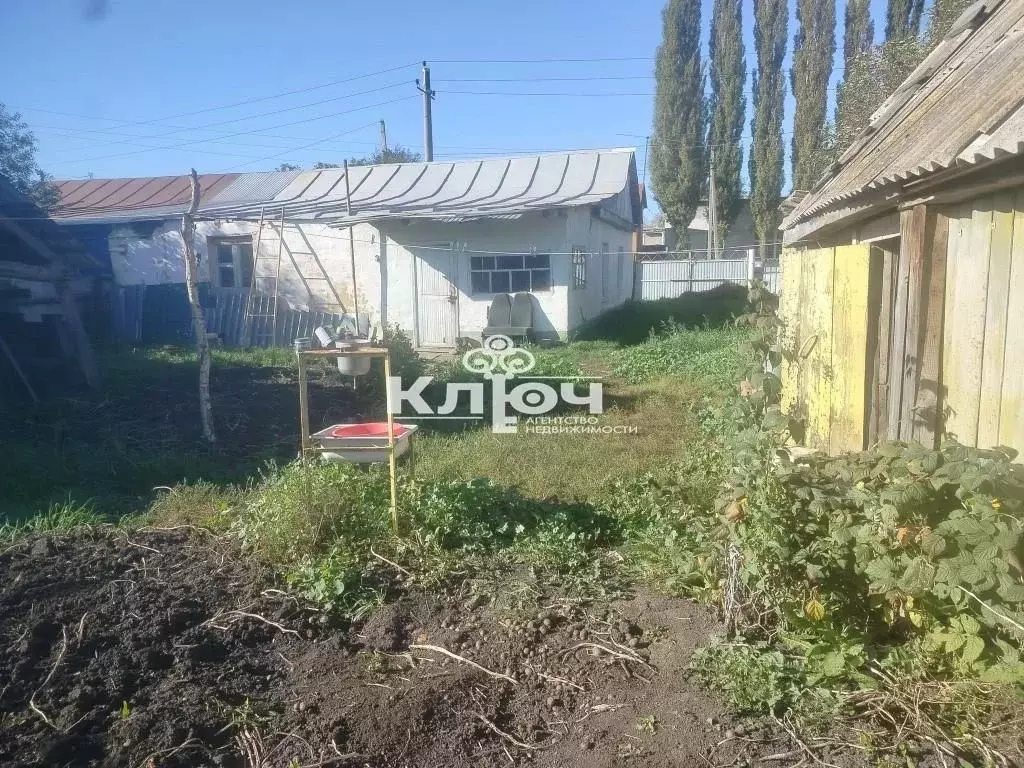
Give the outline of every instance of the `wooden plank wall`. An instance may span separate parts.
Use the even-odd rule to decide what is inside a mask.
[[[950,216],[942,359],[945,420],[945,431],[967,445],[988,448],[1003,444],[1024,452],[1024,326],[1015,315],[1024,301],[1024,188],[986,196],[957,206]]]
[[[804,421],[806,432],[801,436],[804,445],[832,453],[863,449],[867,433],[866,408],[867,399],[870,245],[857,245],[809,250],[786,250],[783,255],[783,275],[780,313],[783,323],[782,409]]]

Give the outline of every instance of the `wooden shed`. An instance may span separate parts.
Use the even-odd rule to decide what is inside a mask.
[[[83,247],[74,241],[39,209],[0,177],[0,405],[26,399],[38,400],[41,394],[81,383],[91,387],[98,386],[98,372],[78,306],[75,290],[90,281],[82,276],[98,265],[86,254]]]
[[[1024,327],[1016,313],[1024,307],[1024,0],[981,0],[968,8],[946,37],[871,118],[870,125],[809,193],[800,195],[785,218],[781,314],[784,321],[783,408],[804,418],[806,445],[834,452],[862,449],[880,439],[918,440],[929,446],[948,434],[968,445],[986,448],[1004,445],[1024,452]]]

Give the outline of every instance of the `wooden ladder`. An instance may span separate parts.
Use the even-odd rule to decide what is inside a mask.
[[[261,207],[257,240],[253,258],[253,267],[244,321],[244,338],[247,345],[262,346],[268,342],[274,346],[278,345],[281,264],[286,255],[307,294],[310,311],[314,311],[314,303],[320,311],[328,311],[313,290],[310,283],[325,283],[337,308],[328,310],[339,314],[347,314],[346,309],[334,284],[301,226],[297,223],[292,226],[301,238],[304,251],[288,246],[286,235],[289,230],[286,218],[286,209],[282,207],[279,221],[267,220]],[[296,260],[295,256],[309,256],[316,268],[316,274],[304,274]],[[271,274],[260,274],[260,262],[272,261]],[[260,245],[268,241],[272,244],[276,241],[277,247],[266,249],[272,252],[262,255]],[[262,237],[265,223],[273,234],[268,238]],[[261,296],[269,297],[269,307],[262,307]],[[263,331],[257,331],[256,320],[264,320]]]

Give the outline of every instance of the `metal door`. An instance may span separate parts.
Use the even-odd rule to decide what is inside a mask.
[[[433,347],[455,347],[458,330],[458,292],[455,282],[458,254],[452,250],[416,248],[417,274],[417,310],[418,342],[420,346]]]

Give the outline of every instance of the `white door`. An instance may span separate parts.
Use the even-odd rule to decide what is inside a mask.
[[[457,251],[438,249],[417,249],[416,259],[417,263],[418,317],[418,342],[420,346],[433,347],[455,347],[458,328],[457,316],[458,310],[458,292],[454,281],[457,265]]]

